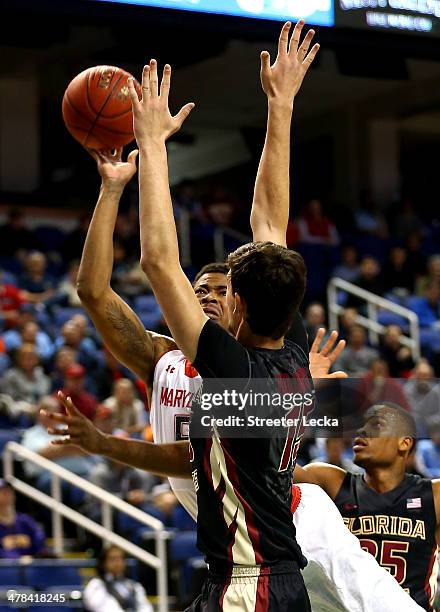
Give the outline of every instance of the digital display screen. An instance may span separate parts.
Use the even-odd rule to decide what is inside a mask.
[[[213,13],[243,17],[276,20],[283,21],[287,20],[296,21],[302,17],[310,24],[328,26],[334,25],[333,8],[333,0],[100,0],[136,5],[185,10],[198,12]]]

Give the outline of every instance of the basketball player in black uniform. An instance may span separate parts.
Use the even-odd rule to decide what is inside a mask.
[[[232,336],[207,317],[180,265],[177,238],[168,181],[166,140],[179,129],[194,105],[187,105],[173,118],[169,112],[168,103],[171,69],[165,66],[160,90],[156,60],[144,68],[142,79],[142,101],[139,100],[131,80],[129,84],[133,106],[134,130],[139,150],[141,264],[150,282],[176,344],[205,380],[212,378],[270,379],[274,376],[300,380],[304,394],[313,390],[308,366],[307,350],[283,339],[298,309],[305,289],[305,267],[302,258],[285,247],[285,226],[282,232],[276,223],[265,223],[259,232],[254,230],[254,238],[259,241],[239,250],[230,256],[227,296]],[[208,437],[199,438],[191,423],[193,478],[198,497],[198,544],[205,554],[210,568],[210,577],[193,609],[211,611],[228,609],[290,611],[311,610],[300,571],[305,561],[297,544],[291,518],[291,474],[300,433],[297,428],[292,432],[287,426],[264,440],[249,439],[244,443],[220,435],[214,426]],[[279,122],[288,138],[294,98],[318,48],[308,53],[313,32],[309,32],[300,46],[299,40],[303,22],[299,22],[289,43],[290,22],[284,26],[281,34],[277,61],[271,69],[268,53],[262,56],[263,87],[269,97],[269,121]],[[285,416],[285,409],[281,406],[268,412],[268,416]],[[195,409],[193,417],[196,429],[201,420]],[[279,95],[279,86],[286,88],[286,82],[289,87],[286,95]],[[288,162],[287,173],[282,189],[288,192]]]
[[[338,467],[322,463],[313,463],[304,468],[296,467],[294,477],[297,482],[312,482],[321,486],[335,502],[347,526],[359,539],[363,548],[375,556],[379,564],[388,569],[400,584],[422,608],[430,611],[435,597],[438,570],[437,549],[440,539],[440,480],[432,480],[405,473],[406,460],[413,447],[416,429],[414,419],[407,411],[392,403],[386,403],[369,408],[365,415],[365,423],[353,442],[354,462],[365,469],[365,475],[353,475]]]

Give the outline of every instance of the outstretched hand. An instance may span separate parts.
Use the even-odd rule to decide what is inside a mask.
[[[275,63],[271,66],[270,53],[264,50],[261,54],[261,81],[263,89],[269,99],[276,99],[286,103],[292,103],[295,96],[299,90],[304,78],[314,59],[320,47],[319,44],[315,44],[309,52],[309,48],[314,35],[314,30],[309,30],[299,46],[301,33],[305,22],[301,19],[295,26],[289,45],[290,22],[285,23],[280,34],[277,57]]]
[[[330,369],[337,359],[345,347],[345,340],[340,340],[335,347],[338,336],[338,332],[334,330],[320,351],[319,348],[326,333],[326,328],[320,328],[317,333],[309,353],[309,361],[311,374],[313,379],[332,378],[347,378],[347,372],[339,371],[329,374]]]
[[[171,67],[168,63],[164,67],[160,90],[158,82],[158,68],[156,60],[152,59],[149,65],[144,66],[142,77],[142,97],[140,101],[132,79],[127,80],[132,103],[134,122],[134,131],[138,146],[154,141],[164,142],[173,134],[179,130],[195,105],[191,103],[186,104],[175,116],[171,115],[169,108],[169,95],[171,79]]]
[[[87,149],[96,162],[98,170],[104,185],[111,185],[123,188],[133,177],[137,170],[136,163],[136,159],[138,155],[138,150],[136,149],[130,152],[126,162],[122,162],[122,154],[123,148],[122,147],[108,151]]]
[[[81,413],[74,405],[70,397],[66,397],[60,390],[57,395],[64,406],[66,410],[66,414],[56,413],[49,413],[43,410],[40,412],[53,423],[52,427],[48,428],[48,433],[55,436],[63,436],[63,438],[53,440],[51,444],[58,445],[74,445],[89,453],[98,454],[102,451],[102,445],[105,435],[94,426],[92,422]],[[61,424],[68,427],[55,427]]]

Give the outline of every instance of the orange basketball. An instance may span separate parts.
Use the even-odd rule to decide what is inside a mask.
[[[124,146],[134,139],[132,110],[127,81],[131,76],[128,72],[113,66],[95,66],[80,73],[69,84],[65,92],[62,103],[62,112],[65,125],[73,137],[85,147],[98,150],[111,149]],[[139,83],[135,80],[135,86],[139,94],[141,89]]]

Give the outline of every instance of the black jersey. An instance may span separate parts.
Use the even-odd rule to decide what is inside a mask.
[[[394,490],[384,493],[378,493],[366,484],[362,475],[355,475],[348,473],[334,501],[350,531],[359,538],[362,547],[373,555],[381,566],[389,570],[399,583],[421,607],[431,611],[436,589],[438,568],[435,533],[436,527],[436,517],[431,480],[407,473],[401,483]]]
[[[226,428],[216,427],[206,437],[200,437],[198,430],[204,412],[195,400],[190,429],[193,475],[198,502],[198,546],[204,552],[211,569],[220,572],[229,572],[233,565],[275,565],[279,562],[290,561],[302,568],[306,562],[296,541],[290,507],[291,501],[292,470],[303,427],[278,427],[265,437],[247,437],[246,426],[238,437],[230,437]],[[204,387],[207,378],[239,378],[252,384],[252,379],[291,381],[313,400],[313,384],[308,367],[308,354],[298,345],[286,339],[284,348],[277,350],[245,348],[212,321],[208,321],[202,331],[194,366],[202,376]],[[286,417],[286,409],[280,406],[268,409],[271,417]],[[215,413],[221,414],[222,406]]]

